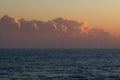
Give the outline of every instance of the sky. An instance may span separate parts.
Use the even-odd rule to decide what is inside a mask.
[[[70,17],[68,18],[79,20],[86,21],[93,27],[101,27],[109,30],[113,30],[113,32],[118,34],[119,33],[120,17],[120,9],[119,11],[120,5],[120,0],[0,0],[0,16],[2,16],[6,14],[9,15],[14,16],[18,18],[32,19],[43,20],[45,21],[53,19],[59,17]]]
[[[120,35],[120,15],[120,9],[119,11],[120,5],[120,0],[0,0],[0,13],[1,21],[5,20],[3,19],[10,21],[11,24],[8,25],[14,26],[12,25],[14,24],[12,23],[16,24],[15,20],[16,22],[17,20],[17,25],[19,28],[18,23],[19,23],[22,27],[26,25],[21,25],[23,23],[19,20],[24,18],[25,19],[24,22],[28,22],[29,26],[34,25],[35,27],[35,25],[39,28],[38,24],[40,24],[40,22],[34,22],[30,20],[35,20],[40,21],[44,23],[44,25],[49,23],[49,21],[53,21],[54,23],[54,19],[61,19],[60,21],[64,20],[63,21],[64,22],[59,23],[62,28],[64,26],[69,26],[65,24],[64,24],[67,20],[68,22],[68,24],[74,23],[73,27],[77,25],[77,21],[83,22],[83,23],[88,25],[84,26],[87,28],[88,27],[99,30],[99,29],[103,29],[103,32],[108,31],[113,34],[116,35]],[[1,26],[5,26],[7,25],[1,24]],[[72,20],[76,22],[76,23],[70,21]],[[4,15],[8,15],[9,16],[4,16]],[[60,17],[64,17],[62,18],[58,18]],[[58,23],[57,21],[56,24],[58,24]],[[65,18],[65,20],[63,19],[64,18]],[[59,27],[58,25],[56,26]],[[41,25],[43,25],[42,23]],[[54,25],[53,27],[55,27]],[[68,30],[68,27],[67,28]],[[91,30],[92,32],[92,29]]]

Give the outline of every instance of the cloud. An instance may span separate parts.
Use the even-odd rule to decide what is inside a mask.
[[[18,19],[11,17],[7,15],[6,15],[2,17],[0,21],[0,27],[9,28],[10,27],[11,28],[16,27],[20,27],[21,25]]]
[[[45,22],[38,20],[33,20],[29,21],[22,19],[18,20],[17,18],[14,18],[7,15],[4,15],[0,20],[0,42],[1,48],[114,48],[119,47],[120,41],[119,43],[120,38],[119,37],[115,37],[110,31],[107,31],[102,29],[89,27],[86,22],[82,22],[65,18],[60,17],[49,21]]]
[[[54,19],[53,21],[56,25],[57,30],[61,30],[62,27],[62,31],[76,32],[81,32],[85,29],[83,28],[86,27],[86,23],[82,22],[74,21],[76,20],[71,20],[63,18],[56,18],[58,19]]]
[[[21,30],[26,31],[38,31],[39,29],[39,28],[36,22],[34,21],[26,21],[23,19],[22,19],[19,21],[21,25],[20,28]]]

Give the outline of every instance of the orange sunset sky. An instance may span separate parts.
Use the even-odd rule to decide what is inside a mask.
[[[30,19],[28,20],[34,19],[46,21],[59,17],[68,17],[72,19],[83,21],[86,21],[90,26],[95,27],[106,28],[104,29],[112,30],[113,32],[118,34],[120,29],[120,9],[119,11],[120,5],[120,0],[1,0],[0,3],[0,16],[2,16],[6,14],[12,16],[16,17],[17,18],[21,18]]]
[[[11,48],[9,47],[16,48],[30,47],[39,48],[51,48],[49,47],[56,48],[119,48],[120,32],[120,0],[1,0],[0,3],[0,29],[1,27],[0,34],[0,40],[1,48]]]

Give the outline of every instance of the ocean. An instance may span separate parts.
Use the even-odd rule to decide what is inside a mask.
[[[0,80],[120,80],[120,50],[118,49],[0,49]]]

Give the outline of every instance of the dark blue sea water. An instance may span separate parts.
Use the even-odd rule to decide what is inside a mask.
[[[0,52],[0,80],[120,80],[120,50],[118,49],[1,49]]]

